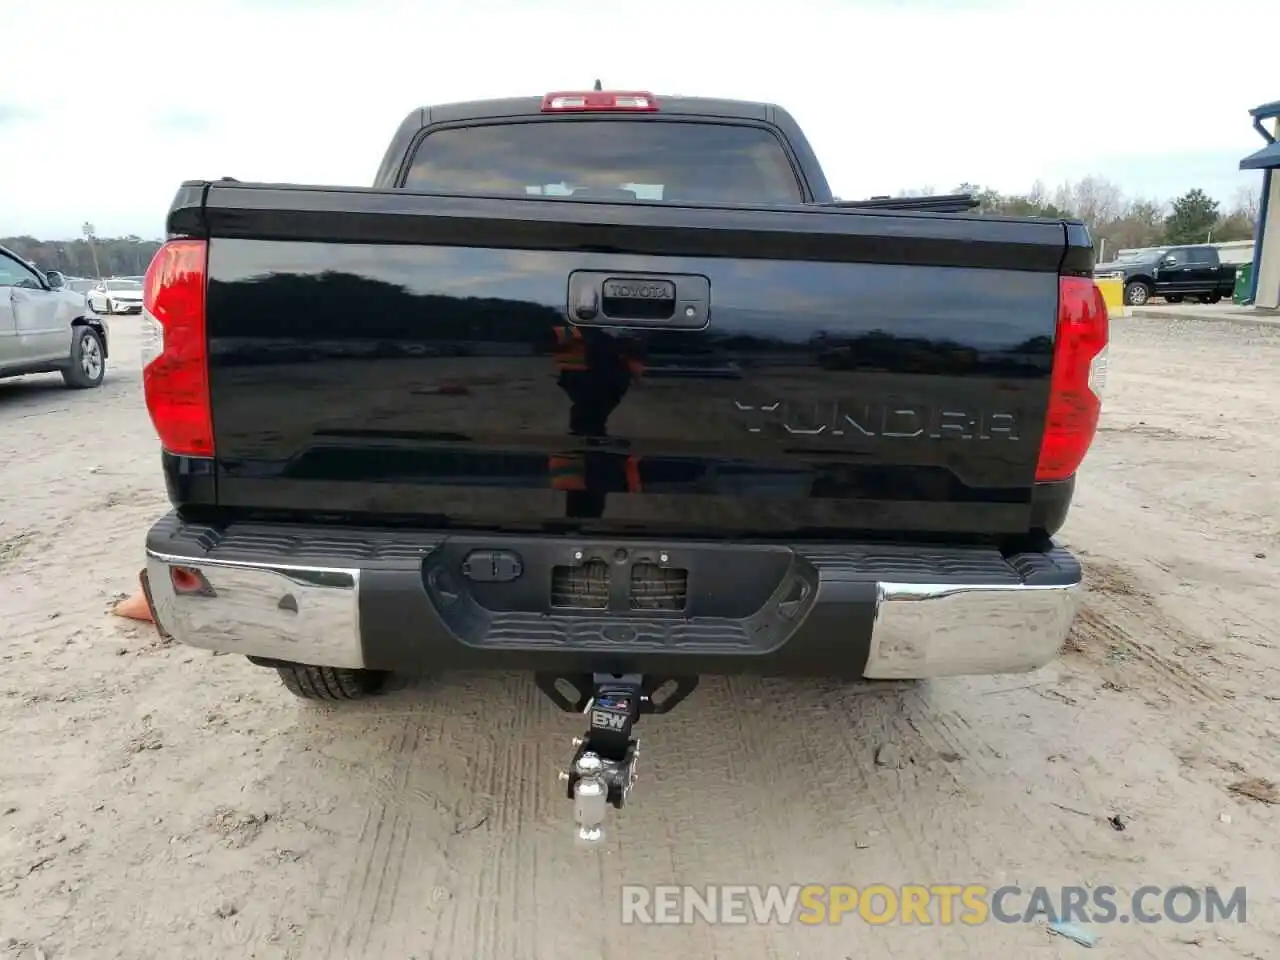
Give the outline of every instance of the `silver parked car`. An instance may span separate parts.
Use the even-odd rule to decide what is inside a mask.
[[[45,273],[5,248],[0,247],[0,378],[37,373],[60,372],[69,388],[89,388],[99,386],[103,380],[108,352],[108,333],[102,321],[89,313],[84,295],[67,289],[62,275],[55,271]]]

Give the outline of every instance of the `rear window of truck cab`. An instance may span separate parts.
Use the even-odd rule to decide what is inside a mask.
[[[799,203],[802,199],[800,184],[780,140],[767,129],[735,124],[623,119],[573,119],[491,124],[447,128],[432,132],[418,144],[404,187],[420,192],[687,202],[775,204]]]

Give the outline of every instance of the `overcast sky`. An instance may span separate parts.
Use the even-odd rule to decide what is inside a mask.
[[[1012,191],[1096,173],[1118,181],[1128,192],[1166,198],[1197,185],[1226,200],[1261,176],[1238,173],[1237,161],[1263,144],[1251,127],[1248,108],[1280,97],[1275,41],[1280,34],[1280,1],[1238,0],[1218,6],[1201,0],[779,0],[766,4],[705,0],[555,3],[542,0],[416,0],[45,0],[39,4],[9,1],[0,19],[0,236],[27,233],[50,239],[75,236],[86,219],[103,235],[159,236],[170,199],[182,179],[213,178],[364,185],[370,182],[389,137],[407,112],[421,104],[589,87],[598,76],[607,87],[773,101],[788,108],[807,131],[838,195],[856,198],[928,185],[944,191],[966,180]],[[1231,49],[1233,41],[1253,37],[1271,49]]]

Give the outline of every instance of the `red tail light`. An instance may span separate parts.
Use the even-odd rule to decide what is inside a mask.
[[[549,92],[543,99],[541,108],[542,112],[579,112],[602,111],[655,112],[659,109],[657,100],[651,93],[640,91],[599,91],[577,92]]]
[[[1101,408],[1101,393],[1105,383],[1109,329],[1108,311],[1101,292],[1090,277],[1060,277],[1059,305],[1048,411],[1036,473],[1037,482],[1065,480],[1074,474],[1087,454],[1095,435]]]
[[[213,457],[214,451],[208,372],[205,309],[207,242],[196,240],[175,240],[165,243],[152,260],[145,277],[143,318],[145,343],[143,353],[143,384],[147,408],[163,448],[170,453],[196,457]]]

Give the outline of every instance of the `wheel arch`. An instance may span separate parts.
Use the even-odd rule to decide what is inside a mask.
[[[72,320],[72,327],[73,333],[77,328],[89,327],[97,332],[101,340],[103,348],[103,359],[109,359],[109,349],[108,336],[105,324],[98,318],[81,316]]]

